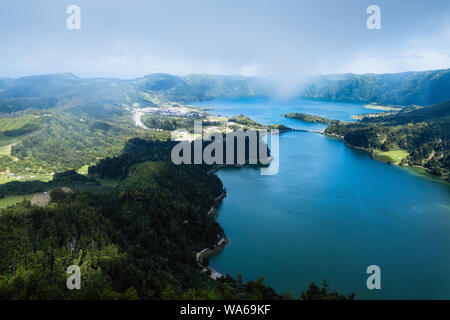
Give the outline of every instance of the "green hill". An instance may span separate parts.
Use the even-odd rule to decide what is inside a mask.
[[[443,103],[422,108],[418,109],[411,109],[407,107],[401,110],[400,112],[382,117],[366,118],[363,119],[363,122],[369,123],[402,124],[412,123],[427,122],[438,122],[443,121],[448,122],[450,119],[450,100]]]
[[[324,130],[326,134],[338,136],[351,145],[370,149],[378,159],[396,164],[420,166],[425,168],[428,172],[438,176],[442,176],[450,182],[450,100],[443,103],[410,111],[400,112],[383,116],[373,117],[365,117],[361,122],[353,123],[343,123],[331,126]]]
[[[217,97],[261,96],[266,96],[269,92],[267,85],[260,79],[241,76],[209,75],[210,74],[191,74],[184,76],[175,76],[167,74],[152,74],[142,78],[134,80],[133,83],[138,86],[156,92],[163,94],[167,99],[181,102],[185,102],[211,99]]]
[[[375,102],[380,104],[403,105],[428,105],[435,104],[450,100],[450,69],[440,70],[417,72],[408,72],[392,74],[365,74],[361,75],[355,74],[325,75],[314,78],[299,94],[308,97],[334,100],[368,102]]]
[[[8,155],[11,153],[11,149],[13,145],[22,141],[29,135],[43,128],[45,120],[40,117],[36,115],[25,115],[15,118],[0,118],[0,155]]]
[[[307,114],[301,113],[288,113],[283,115],[284,117],[299,120],[306,122],[315,123],[322,123],[331,125],[332,124],[337,124],[341,121],[337,120],[332,120],[327,118],[314,115]]]
[[[0,299],[193,299],[276,299],[281,298],[272,289],[265,286],[262,280],[245,283],[228,277],[215,281],[200,270],[195,259],[196,252],[215,244],[223,234],[222,229],[208,212],[215,199],[222,191],[222,185],[217,176],[207,174],[208,168],[201,166],[176,166],[169,162],[146,162],[130,165],[126,157],[98,164],[106,175],[115,175],[118,167],[126,174],[117,188],[100,196],[89,192],[76,193],[51,192],[51,204],[46,207],[31,206],[29,202],[23,202],[0,212]],[[67,278],[66,267],[73,264],[80,265],[82,273],[82,290],[67,291],[65,283]],[[64,176],[64,184],[70,185],[73,174]],[[159,148],[157,144],[150,142],[146,150]],[[24,183],[31,188],[46,187]]]

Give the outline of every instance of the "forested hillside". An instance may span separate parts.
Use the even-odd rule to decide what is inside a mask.
[[[173,101],[185,102],[209,99],[216,97],[237,96],[265,96],[269,93],[268,88],[263,80],[256,78],[249,78],[241,76],[229,76],[198,74],[192,74],[185,76],[177,76],[166,74],[152,74],[138,79],[126,80],[111,78],[95,78],[83,79],[69,73],[64,74],[44,75],[31,76],[14,79],[1,79],[0,84],[0,113],[11,113],[31,108],[36,109],[50,109],[56,107],[69,110],[78,114],[99,117],[108,116],[112,113],[123,113],[127,108],[152,106]]]
[[[101,78],[83,79],[67,72],[66,74],[40,75],[26,77],[15,79],[8,79],[0,90],[0,113],[11,113],[28,109],[51,109],[55,108],[70,112],[78,117],[106,118],[115,115],[122,114],[133,106],[154,106],[153,102],[149,98],[150,93],[143,88],[135,87],[130,81],[118,79],[105,79]]]
[[[301,113],[288,113],[283,115],[284,117],[299,120],[306,122],[315,123],[322,123],[330,125],[335,124],[339,124],[340,120],[332,120],[327,118],[314,115],[307,114]]]
[[[435,104],[450,100],[450,69],[419,72],[410,72],[391,74],[348,74],[326,75],[317,77],[309,84],[305,88],[300,94],[307,97],[334,100],[366,102],[375,102],[380,104],[401,105],[407,106],[412,104],[421,105],[428,105]]]
[[[26,202],[0,212],[0,275],[0,298],[20,298],[57,299],[80,298],[190,298],[199,297],[219,298],[225,295],[241,295],[250,298],[257,294],[277,297],[273,292],[261,284],[254,285],[262,291],[247,290],[246,286],[230,279],[219,282],[212,281],[197,268],[194,252],[214,244],[223,232],[213,217],[206,215],[214,199],[222,190],[222,184],[215,175],[207,175],[204,166],[176,166],[168,162],[145,162],[138,164],[116,161],[114,166],[109,165],[112,161],[100,164],[102,175],[117,176],[118,165],[122,172],[127,172],[126,177],[117,180],[120,185],[118,190],[102,196],[90,193],[65,194],[57,189],[51,193],[52,203],[47,207],[37,208]],[[72,264],[81,266],[83,290],[68,291],[65,286],[67,266]]]
[[[152,74],[133,81],[136,85],[152,91],[161,93],[170,100],[185,102],[211,99],[217,97],[261,96],[267,96],[270,92],[268,84],[261,79],[257,78],[250,78],[242,76],[230,76],[202,74],[190,74],[182,77],[165,74]]]
[[[405,165],[423,166],[428,172],[438,176],[442,176],[449,181],[450,163],[450,101],[447,102],[411,111],[400,112],[384,116],[372,117],[366,117],[358,123],[343,123],[331,126],[324,130],[326,134],[339,136],[351,145],[369,149],[375,152],[379,151],[407,150],[407,156],[401,159],[400,164]],[[394,163],[396,159],[388,160]]]

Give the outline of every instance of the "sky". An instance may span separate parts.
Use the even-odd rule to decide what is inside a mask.
[[[0,77],[18,77],[27,75],[70,72],[82,77],[115,77],[129,79],[160,72],[182,75],[190,73],[233,74],[268,77],[286,84],[311,75],[337,73],[385,73],[450,68],[450,0],[271,0],[119,0],[115,1],[87,0],[0,0]],[[365,11],[369,5],[379,5],[381,12],[381,29],[369,30],[365,24],[369,14]],[[78,5],[81,11],[81,29],[69,30],[65,24],[69,16],[66,12],[68,5]]]

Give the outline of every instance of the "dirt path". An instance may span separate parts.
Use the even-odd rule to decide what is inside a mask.
[[[33,194],[33,195],[30,201],[32,205],[36,205],[42,207],[46,206],[48,205],[50,201],[50,197],[49,192],[42,192],[44,193],[39,193]]]
[[[36,205],[42,207],[44,207],[48,205],[51,199],[50,196],[50,192],[53,190],[48,190],[48,191],[40,193],[36,193],[32,195],[32,197],[30,201],[32,205]],[[66,193],[72,193],[72,190],[68,187],[62,187],[58,189],[60,189]]]
[[[204,255],[210,255],[216,252],[223,250],[228,243],[228,240],[224,237],[223,236],[213,248],[206,248],[202,250],[196,254],[196,259],[197,263],[204,273],[209,271],[211,275],[211,278],[215,280],[219,278],[225,276],[212,268],[208,266],[204,266],[200,261]]]
[[[201,262],[203,256],[208,256],[218,252],[224,249],[228,244],[227,238],[224,235],[213,248],[209,247],[202,250],[196,253],[196,261],[199,267],[205,272],[209,271],[211,274],[211,278],[215,280],[223,276],[222,274],[208,266],[203,265]],[[226,197],[225,189],[222,193],[213,200],[213,205],[209,211],[208,211],[207,215],[210,215],[218,206],[219,201]]]
[[[145,113],[139,110],[135,110],[133,113],[133,121],[134,121],[136,126],[141,128],[145,130],[149,130],[149,128],[145,126],[141,119],[141,117]]]

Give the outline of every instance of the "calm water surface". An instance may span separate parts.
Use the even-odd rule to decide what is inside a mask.
[[[292,132],[280,134],[280,171],[274,176],[260,176],[259,170],[248,168],[226,168],[217,173],[227,190],[227,195],[219,209],[219,221],[230,241],[230,245],[221,253],[210,259],[212,267],[223,273],[234,275],[241,274],[246,281],[262,275],[268,284],[280,292],[290,292],[297,295],[306,288],[310,281],[321,282],[325,277],[333,288],[346,293],[356,292],[358,298],[378,299],[405,298],[450,298],[450,196],[450,186],[417,170],[388,165],[371,159],[366,152],[352,149],[336,139],[313,133]],[[214,109],[210,113],[230,116],[242,113],[263,124],[280,123],[299,129],[324,129],[322,124],[310,124],[281,117],[285,112],[303,112],[349,121],[351,115],[375,111],[363,108],[361,104],[354,104],[298,99],[283,101],[244,98],[215,100],[199,103],[194,106]],[[370,291],[366,287],[366,267],[373,264],[380,265],[382,274],[381,281],[382,289]]]

